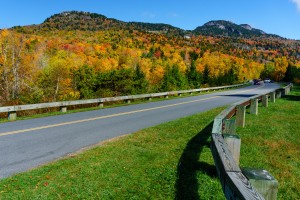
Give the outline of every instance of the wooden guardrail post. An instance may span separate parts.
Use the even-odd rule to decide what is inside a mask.
[[[267,200],[276,200],[277,198],[278,186],[278,182],[268,171],[260,169],[256,169],[244,168],[246,169],[242,169],[243,174],[247,177],[253,187]]]
[[[250,114],[258,115],[258,99],[254,98],[255,99],[251,99],[250,108]]]
[[[282,96],[286,96],[287,94],[287,88],[284,88],[284,95]]]
[[[222,134],[222,130],[223,126],[222,128],[223,124],[223,120],[219,118],[215,118],[214,121],[213,126],[212,133],[221,134]]]
[[[270,95],[270,102],[275,103],[276,99],[276,92],[271,92]]]
[[[61,106],[60,109],[60,111],[64,113],[67,112],[67,106]]]
[[[238,126],[245,127],[245,119],[246,111],[246,107],[242,105],[239,105],[235,107],[237,108],[236,115],[236,125]]]
[[[281,98],[282,94],[282,90],[280,89],[278,90],[276,90],[276,98]]]
[[[8,119],[9,121],[13,121],[17,120],[17,112],[15,111],[12,111],[8,112]]]
[[[234,119],[225,119],[223,123],[224,123],[224,127],[223,134],[236,134],[236,120]]]
[[[239,136],[236,134],[223,134],[224,139],[230,152],[232,156],[235,161],[236,164],[239,165],[240,155],[241,140]]]
[[[103,108],[104,107],[104,103],[102,102],[101,101],[98,105],[98,107]]]
[[[262,106],[267,107],[268,107],[268,95],[263,95],[262,98]]]

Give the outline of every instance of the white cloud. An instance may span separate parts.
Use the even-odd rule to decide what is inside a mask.
[[[292,0],[292,2],[294,2],[297,6],[299,12],[300,10],[300,0]]]

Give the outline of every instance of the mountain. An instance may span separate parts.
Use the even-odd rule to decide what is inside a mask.
[[[237,25],[237,24],[227,21],[221,20],[211,21],[203,25],[198,27],[192,31],[184,30],[167,24],[159,23],[128,22],[126,22],[111,18],[107,18],[106,16],[94,13],[73,11],[69,11],[53,15],[45,20],[42,24],[29,26],[25,27],[13,27],[20,31],[28,31],[30,32],[56,30],[77,30],[88,31],[111,30],[133,30],[157,33],[165,34],[174,36],[195,35],[214,36],[237,37],[247,38],[256,37],[279,37],[279,36],[268,34],[261,30],[253,28],[250,25],[246,24]]]
[[[264,31],[257,29],[253,28],[249,25],[248,24],[244,24],[238,25],[234,23],[229,21],[219,20],[214,20],[216,21],[211,21],[206,23],[202,26],[197,27],[193,32],[193,33],[197,35],[214,36],[219,36],[240,37],[246,38],[253,37],[262,37],[260,36],[269,37],[278,37],[280,36],[265,33]]]
[[[36,31],[41,30],[77,30],[88,31],[111,30],[117,30],[121,29],[128,30],[134,30],[151,32],[168,34],[177,35],[182,35],[186,32],[184,30],[167,24],[159,23],[153,23],[131,22],[125,22],[115,19],[111,18],[107,18],[106,16],[94,13],[73,11],[69,11],[67,12],[63,12],[52,16],[46,19],[42,24],[38,25],[27,26],[27,28],[32,29]],[[15,29],[20,29],[24,30],[24,27],[15,27]]]

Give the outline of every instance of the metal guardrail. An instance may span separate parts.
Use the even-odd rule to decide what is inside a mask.
[[[257,115],[258,111],[258,101],[261,101],[263,106],[268,107],[269,96],[271,102],[275,102],[275,99],[285,95],[289,93],[292,87],[292,83],[287,86],[268,93],[254,96],[248,99],[232,104],[226,109],[222,111],[219,115],[215,117],[212,132],[212,140],[211,149],[218,174],[226,199],[277,199],[278,182],[265,170],[254,170],[254,177],[261,173],[261,175],[257,180],[251,181],[249,175],[245,175],[244,171],[239,167],[240,147],[240,138],[235,133],[236,126],[245,126],[245,119],[246,107],[250,105],[250,114],[254,114]],[[231,118],[235,115],[235,119]]]
[[[60,107],[62,112],[66,112],[68,106],[80,105],[91,104],[99,104],[100,107],[103,107],[105,102],[108,102],[127,101],[129,104],[131,100],[140,99],[150,99],[157,97],[165,96],[167,98],[172,95],[179,95],[183,94],[188,93],[211,91],[240,87],[249,83],[243,83],[245,84],[240,84],[228,86],[215,87],[207,88],[196,89],[176,91],[157,93],[145,94],[137,95],[133,95],[114,97],[101,98],[95,99],[83,100],[67,101],[55,102],[35,104],[21,105],[10,106],[0,107],[0,113],[8,113],[8,119],[11,121],[16,120],[17,114],[18,111],[22,111],[38,109],[49,108]]]

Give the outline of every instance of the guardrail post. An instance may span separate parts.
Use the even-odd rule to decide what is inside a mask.
[[[232,154],[233,158],[235,161],[237,165],[239,165],[240,155],[241,140],[239,136],[235,134],[223,134],[224,139],[231,154]]]
[[[277,198],[278,186],[278,182],[268,171],[260,169],[256,169],[244,168],[246,169],[242,169],[243,173],[248,179],[253,187],[267,200],[276,200]]]
[[[262,106],[267,107],[268,107],[268,95],[263,95],[262,98]]]
[[[104,107],[104,103],[102,102],[98,104],[98,107],[103,108]]]
[[[276,91],[276,98],[281,98],[282,94],[282,90],[280,89]]]
[[[284,96],[288,94],[287,89],[288,88],[284,88]]]
[[[224,127],[223,134],[236,134],[236,120],[234,119],[225,119],[224,122]]]
[[[15,111],[10,111],[12,112],[8,112],[8,120],[11,121],[15,121],[17,118],[17,112]]]
[[[251,99],[250,110],[250,114],[258,115],[258,99]]]
[[[245,127],[245,119],[246,111],[246,107],[242,105],[238,105],[237,107],[236,116],[236,125],[238,126]]]
[[[270,95],[270,102],[275,103],[276,99],[275,101],[276,97],[276,92],[271,92]]]
[[[152,97],[150,97],[149,96],[148,101],[152,101]]]
[[[168,99],[170,97],[167,95],[165,95],[165,98]]]
[[[127,102],[125,103],[130,104],[131,102],[131,100],[129,99],[125,101]]]
[[[222,134],[222,130],[223,120],[218,118],[215,118],[214,121],[213,126],[212,133],[218,134]]]
[[[67,106],[61,106],[60,109],[60,111],[64,113],[67,112]]]

